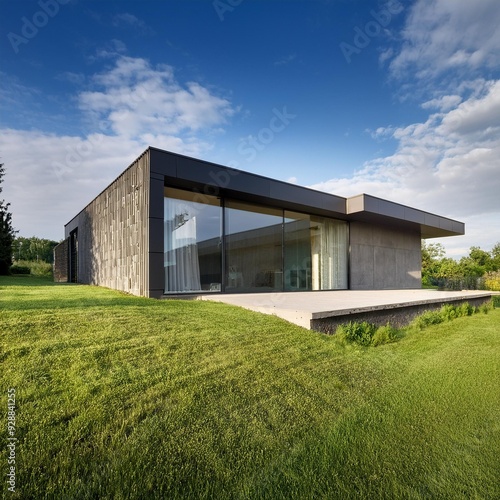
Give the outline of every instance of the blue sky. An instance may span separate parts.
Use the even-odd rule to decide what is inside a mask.
[[[10,201],[16,227],[22,235],[62,239],[63,225],[150,145],[345,196],[365,192],[466,222],[467,236],[437,240],[444,243],[450,255],[459,257],[474,244],[488,250],[500,239],[500,7],[497,1],[455,2],[448,0],[379,1],[353,0],[206,0],[160,1],[22,0],[15,2],[1,1],[0,155],[7,168],[3,196]]]

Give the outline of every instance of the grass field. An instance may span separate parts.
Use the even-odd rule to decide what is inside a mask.
[[[30,277],[0,278],[2,443],[7,443],[7,389],[15,388],[16,401],[15,494],[7,491],[9,449],[2,445],[2,491],[5,498],[63,499],[188,498],[243,499],[344,498],[500,498],[500,309],[433,326],[420,331],[407,329],[399,341],[374,348],[340,343],[336,338],[301,329],[282,320],[222,304],[203,301],[159,301],[133,297],[97,287],[55,284]]]

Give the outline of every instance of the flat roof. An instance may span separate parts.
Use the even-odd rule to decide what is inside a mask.
[[[116,178],[119,178],[145,154],[149,154],[150,174],[152,179],[163,180],[165,184],[174,187],[197,190],[201,194],[213,194],[292,210],[337,218],[344,220],[388,225],[420,232],[422,238],[430,238],[461,235],[465,234],[465,226],[462,222],[366,194],[361,194],[347,198],[229,167],[171,152],[153,147],[149,147]],[[109,186],[99,193],[88,205],[107,190]],[[76,215],[65,226],[75,221]]]
[[[465,234],[465,224],[455,220],[386,200],[366,194],[360,194],[347,199],[347,213],[357,220],[368,222],[379,222],[383,220],[392,220],[404,223],[412,224],[420,227],[421,234],[423,238],[428,238],[459,235]]]
[[[291,210],[304,211],[351,221],[357,221],[395,226],[420,232],[422,238],[430,238],[462,235],[466,233],[464,223],[428,212],[366,194],[361,194],[347,198],[236,169],[150,147],[151,172],[165,177],[167,182],[175,186],[202,190],[205,186],[210,186],[222,195],[280,207]]]

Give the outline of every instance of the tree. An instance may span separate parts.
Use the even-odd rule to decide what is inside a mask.
[[[439,243],[432,243],[426,244],[426,242],[422,240],[422,252],[427,254],[431,260],[439,260],[445,257],[446,252],[443,244]]]
[[[493,264],[491,254],[485,251],[478,247],[474,246],[470,248],[469,257],[479,266],[483,267],[486,272],[491,270]]]
[[[458,262],[453,259],[445,257],[445,248],[440,244],[427,244],[422,240],[422,283],[425,285],[435,285],[451,287],[459,286],[463,288],[476,288],[478,285],[478,279],[487,275],[491,275],[500,269],[500,242],[496,244],[490,252],[485,251],[476,246],[472,246],[469,251],[469,255],[462,257]]]
[[[5,275],[9,273],[9,269],[12,264],[12,244],[16,233],[12,226],[12,216],[9,210],[10,204],[5,202],[5,200],[0,199],[0,275]],[[1,183],[5,174],[5,169],[3,164],[0,164],[0,194],[2,191]]]
[[[51,240],[34,237],[27,238],[23,237],[16,237],[13,243],[13,257],[15,261],[41,261],[49,263],[53,263],[53,249],[58,243],[58,242]]]
[[[462,274],[465,276],[472,276],[477,278],[483,276],[486,272],[490,272],[496,270],[495,262],[490,253],[485,251],[478,247],[474,246],[469,249],[469,256],[461,258],[459,263],[462,270]]]
[[[432,243],[428,244],[422,239],[421,255],[422,253],[422,282],[426,285],[433,285],[440,276],[440,270],[441,262],[445,255],[445,250],[443,245],[439,243]]]
[[[494,245],[494,246],[491,251],[491,255],[493,266],[493,270],[496,271],[500,270],[500,242],[499,242]]]

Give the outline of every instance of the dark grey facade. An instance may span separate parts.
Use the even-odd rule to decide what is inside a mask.
[[[142,296],[160,297],[166,293],[204,293],[256,291],[285,291],[319,289],[357,289],[420,288],[421,268],[421,239],[465,234],[463,223],[364,194],[348,199],[149,147],[138,159],[65,226],[65,244],[68,249],[67,280],[104,286]]]

